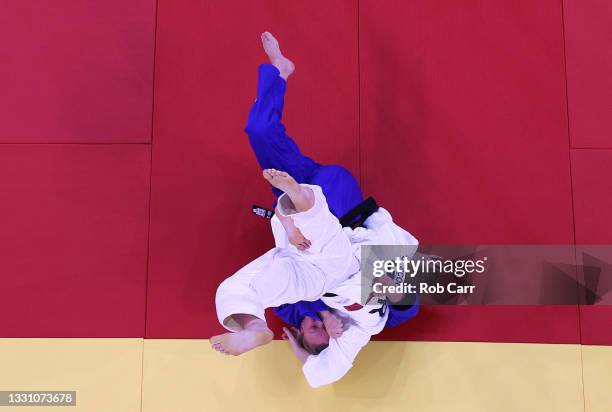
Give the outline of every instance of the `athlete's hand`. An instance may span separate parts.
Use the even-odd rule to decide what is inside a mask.
[[[290,244],[294,246],[300,251],[304,251],[311,247],[311,241],[305,238],[302,233],[294,224],[293,219],[289,216],[285,216],[279,212],[278,207],[276,209],[276,215],[279,220],[283,226],[287,235]]]
[[[283,327],[283,331],[282,338],[284,340],[288,340],[292,345],[297,344],[298,344],[297,339],[299,332],[295,327],[286,328],[288,327]]]
[[[392,287],[390,286],[395,286],[395,280],[387,275],[386,274],[378,278],[374,279],[372,283],[372,290],[374,289],[374,285],[378,284],[379,285],[379,290],[381,290],[381,292],[372,292],[373,297],[374,296],[383,297],[387,295],[387,291],[382,288]]]
[[[293,245],[300,251],[304,251],[310,248],[311,244],[310,240],[306,239],[301,233],[299,230],[298,231],[288,235],[289,242]]]
[[[295,327],[288,328],[283,326],[283,332],[284,332],[282,336],[283,340],[288,340],[294,353],[299,360],[303,363],[305,363],[307,359],[310,355],[299,343],[297,339],[299,332]]]
[[[333,314],[329,313],[323,317],[323,322],[326,330],[328,334],[331,338],[337,338],[341,336],[343,332],[343,326],[342,321]]]
[[[384,297],[390,302],[393,303],[399,302],[405,295],[399,291],[389,292],[389,289],[382,289],[385,288],[393,287],[397,286],[394,279],[386,275],[385,275],[373,281],[372,285],[372,289],[374,289],[374,285],[378,283],[381,293],[371,292],[371,296]]]

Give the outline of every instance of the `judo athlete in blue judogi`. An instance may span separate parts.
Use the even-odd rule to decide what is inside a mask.
[[[282,121],[283,108],[288,76],[293,72],[293,64],[286,59],[276,64],[263,64],[259,66],[258,75],[257,98],[250,112],[245,130],[254,153],[262,169],[276,169],[289,173],[297,182],[320,186],[326,198],[330,211],[339,219],[362,203],[364,199],[358,182],[348,170],[338,165],[323,165],[304,155],[295,142],[287,133]],[[325,323],[329,308],[320,300],[311,302],[303,301],[292,304],[285,304],[274,309],[275,313],[287,323],[294,326],[300,343],[311,353],[317,353],[324,349],[329,341],[328,329],[333,328],[335,324],[332,320]],[[404,306],[388,305],[389,314],[384,327],[392,327],[403,323],[418,314],[418,304]],[[274,187],[273,192],[277,197],[283,193]],[[270,36],[269,41],[277,42],[268,32],[262,36]],[[265,49],[266,39],[262,38]],[[299,238],[296,243],[301,244]]]

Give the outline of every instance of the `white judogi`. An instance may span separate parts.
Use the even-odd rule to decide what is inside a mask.
[[[329,346],[319,354],[309,356],[303,366],[302,370],[310,386],[315,388],[337,381],[351,369],[354,360],[359,352],[369,341],[372,336],[377,334],[384,328],[388,315],[386,305],[379,303],[362,306],[360,303],[362,282],[359,272],[336,287],[327,291],[337,296],[321,297],[322,301],[342,320],[345,330],[340,338],[330,339]],[[410,246],[407,251],[412,257],[418,246],[418,241],[411,234],[395,224],[386,209],[381,208],[365,221],[364,226],[353,230],[349,228],[344,229],[353,246],[353,251],[356,257],[361,258],[361,245],[406,245]]]
[[[353,249],[337,218],[331,214],[320,186],[303,184],[313,190],[315,201],[313,207],[305,212],[290,214],[295,225],[311,243],[310,249],[302,252],[289,243],[284,229],[276,216],[272,217],[272,228],[277,246],[253,261],[228,278],[217,288],[216,305],[218,321],[231,331],[239,331],[240,327],[231,316],[235,314],[249,314],[265,320],[264,313],[265,308],[279,306],[286,303],[294,303],[301,300],[312,301],[319,299],[326,291],[333,289],[359,270],[359,261],[354,257]],[[287,215],[288,196],[284,193],[278,200],[278,214]]]

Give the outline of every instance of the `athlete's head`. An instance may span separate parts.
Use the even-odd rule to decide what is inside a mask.
[[[305,350],[312,354],[316,355],[318,354],[328,347],[330,337],[326,330],[322,321],[313,319],[309,316],[305,316],[300,326],[298,338],[298,341]]]

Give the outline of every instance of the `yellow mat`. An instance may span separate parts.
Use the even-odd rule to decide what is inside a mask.
[[[353,370],[341,381],[331,386],[315,390],[309,388],[301,375],[297,359],[293,358],[285,342],[278,341],[238,358],[222,356],[209,349],[207,341],[146,340],[145,345],[143,403],[143,412],[192,411],[339,411],[483,411],[492,412],[505,411],[572,412],[583,411],[583,396],[580,345],[399,342],[372,342],[360,355]]]
[[[585,403],[587,412],[608,412],[612,411],[612,347],[608,346],[583,346],[582,350],[584,373]]]
[[[66,411],[134,412],[140,411],[141,401],[143,339],[0,339],[0,391],[76,391],[76,406],[59,407],[55,406],[0,407],[0,411],[6,410],[19,412],[32,411],[39,412],[50,410],[57,412]]]
[[[143,412],[238,411],[371,411],[497,411],[612,412],[612,347],[535,344],[397,342],[373,342],[360,354],[353,369],[344,379],[333,385],[315,390],[308,387],[286,343],[278,341],[240,357],[227,357],[210,350],[208,340],[77,339],[0,339],[0,390],[77,390],[77,407],[0,407],[0,410],[32,411]]]

